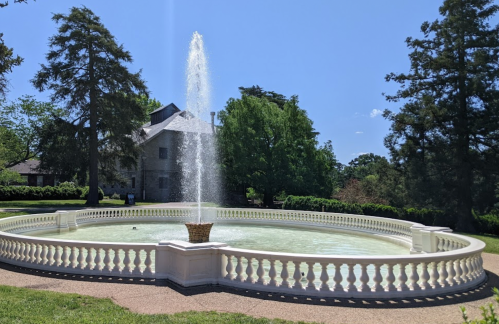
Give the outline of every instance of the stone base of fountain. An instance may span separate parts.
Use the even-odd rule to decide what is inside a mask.
[[[186,223],[185,225],[187,228],[189,235],[189,242],[192,243],[200,243],[209,242],[209,237],[211,229],[213,225],[213,223]]]

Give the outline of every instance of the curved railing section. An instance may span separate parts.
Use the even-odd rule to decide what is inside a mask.
[[[194,244],[178,241],[167,241],[154,244],[135,244],[60,240],[20,235],[32,231],[66,231],[76,229],[80,226],[96,223],[162,221],[169,222],[185,222],[193,219],[190,208],[113,208],[75,211],[60,211],[56,213],[18,216],[0,220],[0,261],[11,264],[36,269],[87,275],[168,279],[184,286],[204,284],[218,284],[233,287],[286,294],[327,297],[382,298],[432,296],[440,294],[463,291],[476,287],[487,280],[480,255],[485,245],[482,241],[451,233],[451,229],[440,227],[428,227],[417,223],[370,216],[303,211],[215,208],[203,208],[203,221],[232,222],[324,227],[339,230],[371,234],[398,240],[411,247],[411,255],[377,256],[314,255],[267,252],[232,248],[222,243],[210,243]]]

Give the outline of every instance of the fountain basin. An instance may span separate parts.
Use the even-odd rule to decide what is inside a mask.
[[[82,226],[100,223],[187,222],[193,219],[190,208],[116,208],[73,211],[11,217],[0,220],[0,262],[33,269],[83,275],[167,279],[183,286],[214,284],[253,290],[305,296],[359,298],[395,298],[424,297],[461,292],[476,288],[486,280],[481,255],[485,245],[482,241],[451,233],[450,229],[433,227],[406,221],[361,215],[282,210],[203,208],[206,221],[283,226],[327,228],[348,232],[374,236],[378,235],[391,240],[403,242],[411,247],[411,255],[324,255],[257,251],[230,247],[223,243],[208,243],[192,244],[187,242],[169,241],[154,243],[117,243],[63,240],[25,236],[21,234],[36,231],[66,231]]]

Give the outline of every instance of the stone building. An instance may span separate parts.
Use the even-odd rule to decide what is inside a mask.
[[[142,126],[140,132],[143,137],[139,143],[143,152],[135,170],[118,169],[128,182],[126,186],[104,184],[100,185],[106,195],[134,193],[136,198],[141,200],[167,202],[180,200],[180,190],[181,172],[178,160],[182,135],[186,132],[200,132],[204,134],[214,134],[214,113],[212,113],[212,120],[211,124],[193,117],[186,111],[181,111],[174,103],[159,108],[150,114],[150,122]]]

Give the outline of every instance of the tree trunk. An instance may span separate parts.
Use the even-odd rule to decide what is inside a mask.
[[[98,147],[97,124],[97,100],[95,91],[94,78],[93,55],[91,45],[89,47],[89,72],[90,90],[89,97],[90,119],[89,160],[89,191],[86,205],[99,205],[98,192]]]
[[[264,207],[273,207],[273,194],[265,191],[263,201]]]
[[[466,80],[466,73],[465,50],[460,46],[458,55],[459,59],[459,106],[458,119],[454,125],[457,136],[456,158],[455,160],[457,180],[457,216],[456,231],[472,233],[476,232],[473,224],[472,207],[472,195],[471,188],[473,181],[472,168],[472,164],[470,160],[469,149],[470,138],[469,129]],[[464,45],[464,36],[461,36],[462,40]]]

